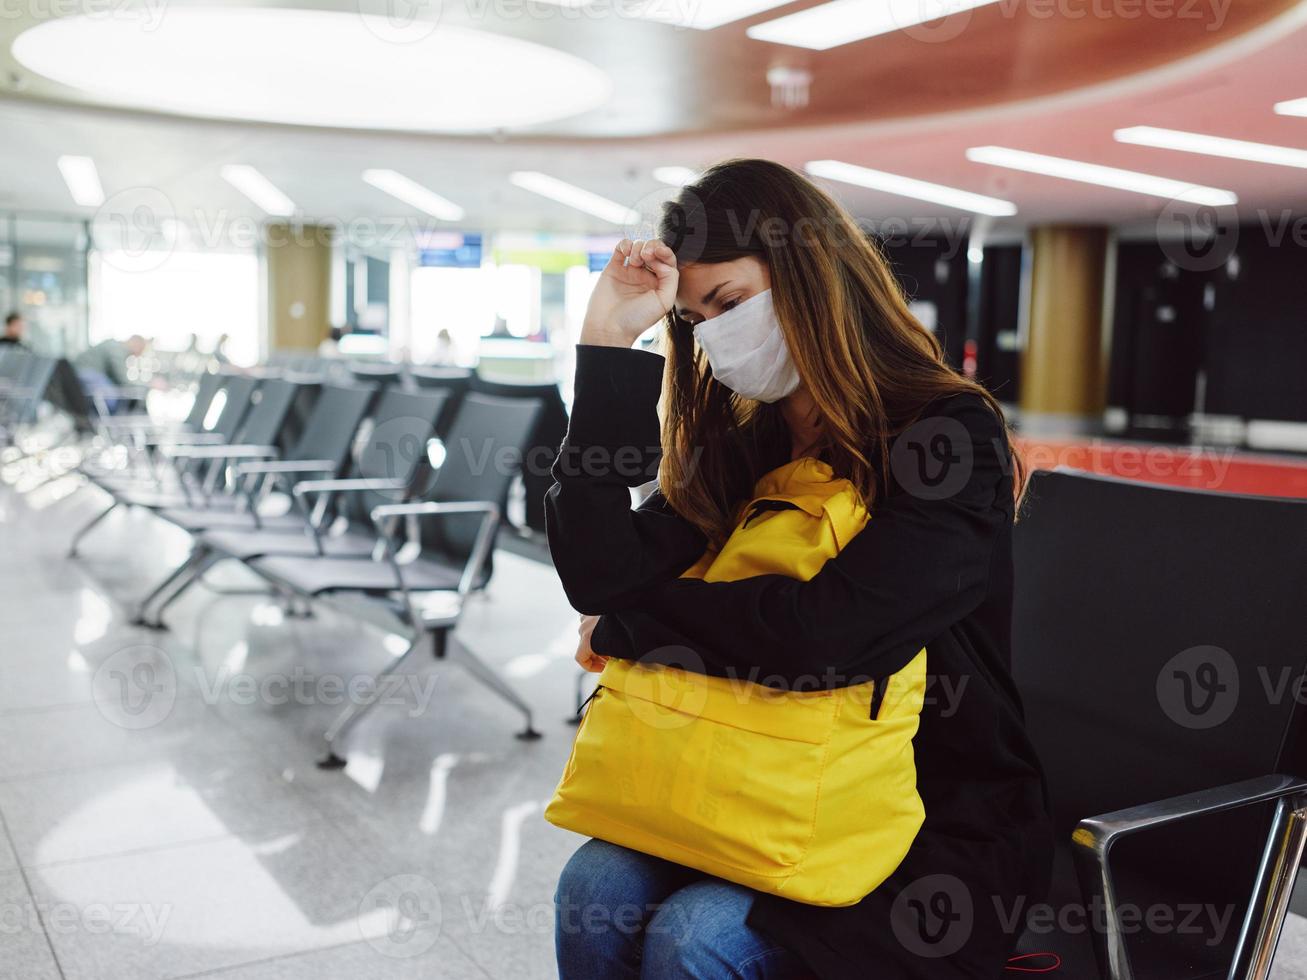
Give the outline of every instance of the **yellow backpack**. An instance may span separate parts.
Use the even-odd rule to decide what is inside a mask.
[[[711,677],[667,666],[612,658],[606,665],[579,728],[559,786],[543,815],[555,825],[672,861],[758,890],[816,906],[845,906],[857,903],[897,869],[921,827],[925,812],[917,791],[913,743],[924,698],[926,655],[923,649],[907,666],[886,680],[831,690],[781,691],[743,680]],[[856,489],[819,460],[803,457],[762,476],[721,551],[711,551],[682,576],[722,582],[775,573],[808,581],[866,525],[869,515]]]

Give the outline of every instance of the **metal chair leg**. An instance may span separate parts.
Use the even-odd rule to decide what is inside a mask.
[[[219,559],[205,548],[197,546],[183,563],[141,601],[132,623],[156,629],[167,628],[162,620],[162,613]],[[152,620],[148,616],[149,606],[160,600]]]
[[[533,715],[529,706],[499,674],[457,639],[450,635],[449,645],[475,679],[520,711],[525,719],[525,728],[516,734],[519,739],[528,740],[538,739],[542,734],[533,727]]]
[[[324,769],[340,769],[345,767],[347,760],[334,750],[348,733],[379,701],[383,692],[382,681],[402,665],[413,652],[430,634],[424,632],[417,634],[405,650],[398,655],[381,671],[374,676],[373,698],[363,704],[350,702],[335,719],[324,734],[326,749],[324,756],[316,763],[318,767]]]
[[[76,558],[78,554],[78,547],[82,539],[96,526],[114,510],[120,505],[121,501],[115,498],[108,507],[80,529],[74,536],[70,544],[67,554],[67,558]]]

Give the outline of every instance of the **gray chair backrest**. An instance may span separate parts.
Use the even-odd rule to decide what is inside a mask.
[[[218,415],[209,431],[222,435],[228,443],[234,439],[249,408],[258,383],[256,379],[240,375],[229,375],[224,378],[221,388],[223,403]]]
[[[237,438],[240,443],[259,445],[271,445],[275,443],[301,386],[297,383],[279,379],[268,379],[260,382],[251,399],[251,405],[241,425]]]
[[[29,352],[14,345],[2,345],[0,349],[0,378],[12,383],[17,382],[24,376],[32,356]]]
[[[324,385],[315,402],[299,438],[288,454],[288,458],[301,460],[320,459],[334,461],[338,473],[347,459],[356,433],[376,395],[375,388],[359,386]]]
[[[200,376],[191,408],[183,423],[187,428],[198,431],[202,428],[204,421],[214,397],[222,387],[224,376],[213,372],[206,372]]]
[[[405,391],[389,387],[381,393],[367,425],[360,430],[364,437],[350,474],[354,477],[396,479],[414,486],[429,467],[428,446],[435,433],[435,424],[445,400],[444,392]],[[393,493],[363,491],[349,494],[345,504],[345,514],[352,521],[369,525],[371,509],[381,504],[396,502],[399,498]]]
[[[525,447],[541,410],[541,402],[531,399],[505,398],[469,393],[464,396],[450,430],[444,440],[445,456],[427,498],[437,502],[490,501],[504,508],[512,480],[519,472]],[[422,522],[422,547],[454,561],[463,561],[471,551],[480,522],[480,515],[457,515]]]

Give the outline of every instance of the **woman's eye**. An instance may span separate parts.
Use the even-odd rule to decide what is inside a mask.
[[[739,299],[732,299],[722,303],[722,311],[725,312],[735,308],[739,303]]]

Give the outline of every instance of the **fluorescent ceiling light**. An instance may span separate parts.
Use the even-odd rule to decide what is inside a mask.
[[[1307,98],[1300,98],[1298,99],[1280,102],[1274,105],[1274,111],[1278,114],[1294,116],[1307,116]]]
[[[396,171],[387,169],[371,169],[363,171],[362,178],[365,182],[399,200],[438,219],[448,221],[461,221],[465,215],[464,209],[445,198]]]
[[[954,188],[855,165],[836,160],[819,160],[806,163],[805,169],[810,175],[855,185],[909,198],[931,202],[979,214],[995,216],[1011,216],[1017,214],[1017,206],[1011,202]]]
[[[698,172],[690,168],[679,166],[665,166],[653,168],[652,176],[660,182],[671,186],[682,187],[692,183],[698,178]]]
[[[630,17],[703,30],[708,30],[788,4],[794,0],[626,0],[611,6],[611,15],[608,6],[600,8],[608,16]],[[545,3],[567,8],[583,8],[589,4],[589,0],[539,0]]]
[[[521,39],[434,22],[418,22],[400,33],[392,19],[355,12],[226,5],[221,7],[184,5],[170,8],[155,27],[144,31],[138,18],[79,15],[46,19],[14,39],[11,53],[26,69],[108,104],[197,117],[376,130],[439,132],[483,132],[541,124],[596,108],[608,102],[613,86],[606,72],[571,54]]]
[[[825,4],[749,27],[746,32],[750,38],[786,45],[823,50],[926,23],[992,3],[999,0],[834,0]]]
[[[1116,130],[1113,137],[1119,142],[1242,160],[1302,168],[1307,168],[1307,150],[1148,126],[1137,126]]]
[[[639,213],[601,196],[538,171],[514,171],[509,178],[510,182],[519,187],[614,224],[632,224],[639,220]]]
[[[969,148],[965,154],[971,161],[1159,197],[1183,200],[1190,203],[1214,206],[1235,205],[1238,199],[1233,192],[1143,173],[997,146],[983,146]]]
[[[295,205],[282,191],[273,184],[260,172],[251,165],[224,165],[220,172],[222,178],[238,190],[267,214],[279,217],[289,217],[295,213]]]
[[[65,155],[58,158],[57,165],[72,197],[78,206],[97,208],[104,203],[105,198],[96,166],[92,158],[84,156]]]

